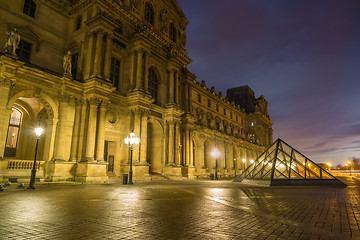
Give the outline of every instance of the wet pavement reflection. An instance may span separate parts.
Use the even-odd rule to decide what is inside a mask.
[[[198,181],[143,183],[131,185],[107,184],[99,185],[39,185],[36,191],[8,189],[0,193],[0,239],[352,239],[360,239],[360,215],[359,210],[360,182],[351,178],[344,179],[350,186],[346,188],[316,187],[282,187],[268,188],[241,186],[230,181]]]

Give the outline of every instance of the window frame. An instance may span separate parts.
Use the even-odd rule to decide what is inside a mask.
[[[114,86],[115,86],[117,90],[119,90],[120,84],[119,85],[120,81],[121,67],[121,62],[118,58],[111,56],[110,65],[110,80]],[[116,75],[118,77],[115,79]],[[118,70],[118,72],[115,71]],[[116,65],[114,64],[117,63]]]
[[[153,103],[157,104],[158,102],[159,83],[159,78],[157,73],[155,69],[156,68],[151,67],[148,71],[148,91],[152,97],[156,101]]]
[[[36,17],[38,6],[38,4],[33,0],[24,0],[22,6],[22,13],[30,17],[35,19]],[[29,5],[27,10],[26,11],[25,6],[28,4]],[[32,13],[32,8],[34,8],[33,11]]]
[[[155,20],[155,11],[153,6],[149,1],[145,3],[145,13],[144,17],[146,22],[147,22],[151,25],[154,26]]]

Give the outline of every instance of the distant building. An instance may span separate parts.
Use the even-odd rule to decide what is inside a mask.
[[[262,96],[257,100],[249,87],[229,89],[227,99],[205,86],[205,82],[199,83],[194,75],[187,70],[187,65],[191,63],[185,48],[187,19],[175,0],[153,0],[149,1],[127,0],[0,0],[0,123],[0,178],[28,178],[34,156],[36,137],[33,129],[38,126],[44,127],[44,132],[39,141],[38,164],[38,176],[41,180],[104,181],[111,177],[120,177],[129,171],[130,149],[124,144],[124,139],[133,130],[140,139],[140,145],[134,148],[134,181],[148,181],[155,172],[174,179],[206,177],[214,173],[215,161],[210,153],[215,146],[219,149],[218,176],[234,176],[235,170],[239,173],[268,146],[272,143],[272,124],[267,112],[267,103]]]

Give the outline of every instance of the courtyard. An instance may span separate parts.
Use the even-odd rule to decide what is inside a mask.
[[[360,215],[359,211],[360,195],[360,182],[352,177],[340,178],[350,186],[345,188],[319,187],[284,187],[262,188],[245,187],[228,180],[215,181],[203,180],[174,182],[170,181],[143,183],[137,183],[133,185],[109,184],[37,184],[37,190],[20,190],[13,184],[0,193],[0,239],[360,239]]]

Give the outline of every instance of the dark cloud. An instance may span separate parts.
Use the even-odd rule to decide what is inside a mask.
[[[360,137],[360,109],[358,105],[360,101],[360,67],[360,1],[350,0],[343,1],[335,0],[271,0],[222,0],[221,2],[213,0],[177,0],[189,20],[187,49],[194,62],[188,67],[200,80],[205,79],[208,87],[215,86],[216,90],[225,92],[227,88],[245,85],[251,86],[257,95],[264,95],[269,103],[269,112],[274,125],[274,137],[280,137],[302,151],[306,151],[318,161],[324,161],[330,158],[334,161],[343,162],[348,156],[357,155],[359,149],[350,142]],[[338,151],[348,151],[340,155]]]

